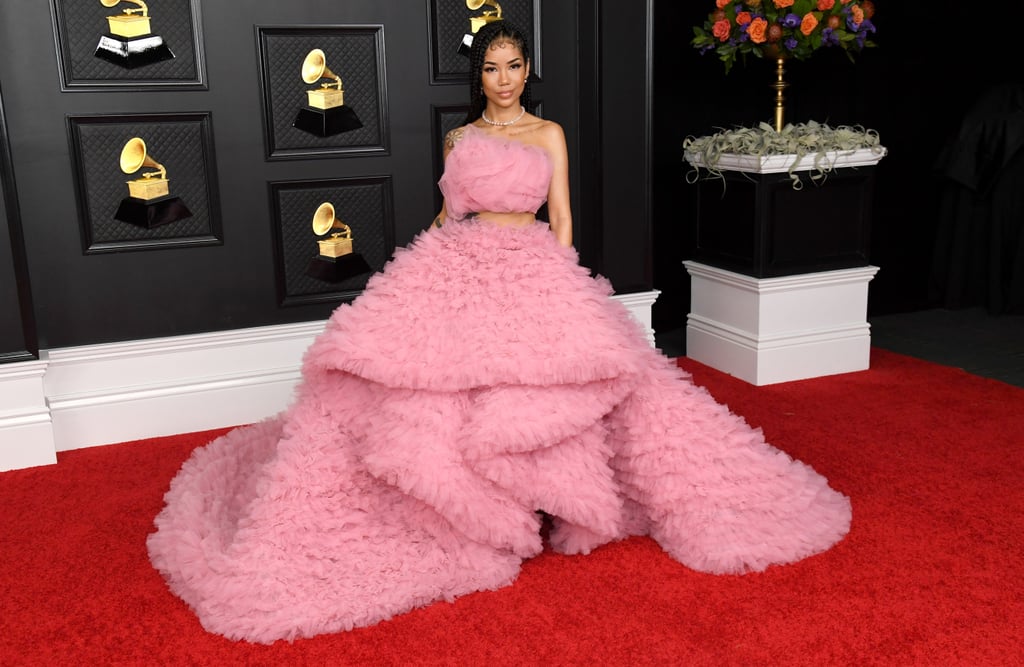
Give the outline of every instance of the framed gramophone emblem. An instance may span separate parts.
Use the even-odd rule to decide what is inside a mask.
[[[371,275],[382,268],[394,252],[394,228],[392,182],[389,175],[321,180],[273,182],[269,184],[275,246],[275,258],[280,303],[285,306],[316,302],[346,300],[361,292]]]
[[[148,229],[175,222],[184,218],[191,217],[192,213],[180,197],[170,193],[166,167],[155,160],[149,153],[144,139],[140,137],[133,137],[124,144],[119,157],[119,166],[125,174],[137,174],[144,166],[156,171],[143,171],[139,177],[126,182],[128,189],[128,196],[122,199],[114,216],[118,220]]]
[[[371,271],[371,268],[362,255],[354,249],[352,231],[350,226],[337,217],[334,205],[329,202],[323,202],[317,208],[312,217],[312,231],[318,237],[317,246],[318,253],[311,259],[307,269],[307,275],[327,283],[339,283]]]
[[[326,55],[322,49],[316,48],[308,53],[302,63],[300,74],[304,83],[318,86],[306,91],[307,105],[299,108],[293,127],[320,137],[324,137],[361,128],[362,124],[354,110],[344,104],[344,87],[341,77],[326,67]],[[326,78],[330,82],[322,82]]]
[[[86,254],[197,245],[219,245],[222,241],[211,119],[208,113],[180,114],[96,115],[72,115],[67,118],[72,167],[83,245]]]
[[[199,0],[51,0],[62,90],[123,88],[138,89],[170,87],[192,89],[206,89],[200,22]]]
[[[506,19],[530,35],[532,53],[531,80],[541,81],[540,0],[430,0],[431,59],[432,81],[436,83],[466,83],[469,76],[469,62],[467,57],[475,34],[482,26],[494,21]]]
[[[173,53],[161,35],[153,32],[148,5],[141,0],[99,0],[104,7],[114,8],[123,2],[132,5],[118,13],[107,16],[108,32],[101,36],[94,55],[100,58],[126,69],[131,69],[174,58]]]
[[[375,25],[360,26],[256,27],[263,106],[266,153],[268,160],[335,156],[339,154],[386,154],[388,150],[387,107],[383,35],[383,26]]]

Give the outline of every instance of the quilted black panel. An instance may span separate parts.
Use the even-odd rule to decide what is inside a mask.
[[[270,183],[271,197],[274,207],[279,291],[282,305],[291,305],[316,301],[338,300],[354,296],[363,289],[371,273],[365,273],[337,282],[329,282],[311,276],[306,272],[310,261],[319,254],[317,241],[321,239],[312,229],[313,214],[322,202],[329,202],[334,206],[336,217],[351,228],[354,252],[362,255],[373,271],[379,271],[394,251],[394,228],[391,177],[383,176],[359,178],[280,183]]]
[[[298,158],[340,153],[384,153],[387,149],[385,125],[386,89],[383,61],[383,26],[317,26],[305,28],[257,27],[257,38],[260,48],[260,64],[264,103],[264,119],[268,158]],[[342,79],[345,105],[355,112],[363,127],[324,137],[293,127],[299,109],[307,105],[307,90],[318,88],[318,84],[306,84],[301,77],[302,62],[313,48],[324,50],[326,67]]]
[[[432,29],[434,40],[432,47],[434,51],[432,60],[433,76],[436,81],[451,82],[464,82],[468,80],[468,58],[459,52],[464,36],[471,33],[470,17],[482,15],[484,11],[494,11],[493,6],[485,6],[477,10],[470,10],[467,6],[465,0],[431,0]],[[503,18],[509,21],[528,35],[533,35],[530,46],[535,50],[533,68],[534,74],[539,75],[539,59],[536,45],[535,22],[535,6],[539,0],[499,0]]]
[[[166,115],[72,116],[68,118],[80,219],[86,252],[164,247],[171,245],[220,242],[220,220],[213,199],[216,188],[209,114],[167,114]],[[132,174],[123,173],[120,166],[120,155],[125,144],[133,137],[142,138],[146,145],[146,154],[166,168],[170,195],[179,196],[193,216],[149,229],[114,219],[121,200],[129,195],[126,181],[135,179],[153,169],[145,167]]]
[[[111,8],[105,7],[97,0],[51,0],[63,80],[66,87],[135,87],[139,84],[188,85],[204,88],[199,55],[199,15],[196,4],[199,0],[150,0],[146,3],[151,21],[151,34],[162,38],[174,57],[129,69],[95,56],[100,37],[108,33],[107,17],[123,13],[123,9],[139,7],[132,2],[123,2]]]

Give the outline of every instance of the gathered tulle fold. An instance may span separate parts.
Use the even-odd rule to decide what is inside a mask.
[[[703,572],[728,573],[755,571],[825,551],[850,528],[850,502],[811,468],[781,452],[650,346],[643,329],[611,295],[607,281],[592,279],[542,222],[522,229],[478,222],[455,223],[421,234],[371,281],[360,299],[338,308],[303,359],[303,377],[292,404],[278,416],[231,432],[194,451],[173,480],[147,545],[152,562],[211,633],[263,643],[367,626],[432,602],[508,585],[515,580],[522,562],[542,550],[540,509],[553,517],[549,543],[559,552],[581,554],[630,535],[650,535],[679,562]]]

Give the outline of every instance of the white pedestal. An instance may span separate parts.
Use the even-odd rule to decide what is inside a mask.
[[[683,261],[691,279],[691,311],[688,317],[686,337],[686,356],[757,386],[869,369],[870,326],[867,322],[868,284],[879,268],[872,266],[760,279],[692,261]]]

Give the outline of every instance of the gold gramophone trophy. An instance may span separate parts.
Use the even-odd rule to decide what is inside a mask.
[[[321,83],[318,88],[307,90],[307,106],[299,108],[293,127],[323,137],[360,128],[362,124],[358,117],[352,109],[344,104],[344,90],[341,77],[327,68],[325,54],[323,50],[317,48],[310,51],[304,59],[301,68],[301,79],[308,84]],[[330,82],[321,82],[325,78],[334,80]]]
[[[122,200],[114,217],[118,220],[146,228],[151,228],[174,222],[193,215],[178,196],[170,196],[166,168],[149,155],[144,140],[138,137],[133,137],[123,146],[119,160],[120,168],[124,173],[132,174],[145,167],[157,170],[143,173],[139,178],[127,181],[129,196]]]
[[[173,59],[174,55],[166,44],[161,36],[152,34],[147,5],[141,0],[124,0],[138,6],[135,8],[125,8],[122,14],[107,16],[108,32],[101,36],[94,55],[127,69],[138,67],[165,60]],[[99,0],[104,7],[113,8],[123,0]]]
[[[350,227],[336,217],[333,205],[328,202],[323,202],[317,207],[312,220],[312,229],[317,236],[331,235],[318,241],[319,254],[311,259],[307,272],[309,276],[328,282],[338,282],[372,270],[362,255],[353,252],[353,241]]]
[[[468,56],[471,50],[474,35],[485,25],[492,22],[502,20],[502,9],[496,0],[466,0],[466,5],[468,9],[475,11],[484,6],[489,6],[495,9],[483,11],[481,15],[470,17],[470,33],[465,34],[459,47],[458,51],[461,55]]]

